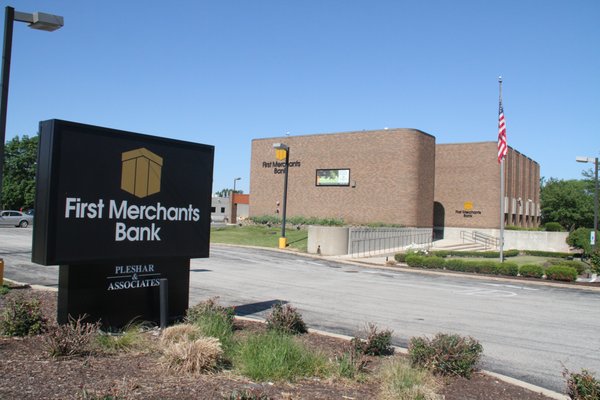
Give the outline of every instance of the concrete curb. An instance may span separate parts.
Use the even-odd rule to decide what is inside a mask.
[[[550,398],[558,400],[569,400],[569,397],[563,394],[546,389],[508,376],[485,370],[479,370],[479,372],[494,378],[518,387],[531,391],[535,393],[539,393]],[[314,333],[325,336],[349,341],[353,338],[350,336],[323,331],[315,329],[309,328],[309,333]],[[265,323],[265,320],[261,319],[241,316],[237,316],[234,318],[245,321]],[[395,352],[405,355],[408,355],[408,349],[398,346],[393,346]]]

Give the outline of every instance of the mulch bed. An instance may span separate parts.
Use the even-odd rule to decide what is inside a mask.
[[[292,383],[255,382],[229,371],[205,375],[176,374],[165,370],[160,363],[160,353],[124,353],[113,355],[94,355],[83,357],[53,359],[48,356],[44,348],[41,336],[21,338],[0,337],[0,399],[226,399],[236,390],[251,390],[258,394],[268,395],[272,399],[376,399],[378,394],[377,383],[371,379],[361,383],[332,379],[328,380],[308,379]],[[510,399],[531,400],[540,400],[549,398],[476,372],[470,380],[459,378],[442,378],[441,393],[446,400],[506,400]],[[51,323],[55,323],[56,305],[56,292],[27,289],[17,289],[0,298],[0,313],[8,299],[20,297],[37,299],[41,302],[42,310]],[[348,343],[343,340],[311,333],[303,336],[302,341],[312,347],[332,356],[341,352]],[[264,324],[245,321],[236,321],[237,335],[265,329]],[[382,359],[371,358],[370,368],[375,369]],[[152,331],[148,333],[157,341],[158,331]]]

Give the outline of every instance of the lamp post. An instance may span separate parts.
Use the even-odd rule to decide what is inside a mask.
[[[6,130],[7,112],[7,106],[9,86],[9,81],[12,47],[13,25],[15,21],[28,23],[31,28],[39,30],[49,31],[53,31],[58,29],[64,25],[63,17],[39,12],[32,13],[28,13],[16,11],[8,5],[5,10],[4,38],[3,42],[1,92],[0,99],[0,197],[2,192],[3,176],[4,146]],[[0,209],[3,207],[0,203]]]
[[[281,236],[279,240],[279,248],[284,250],[287,246],[287,239],[285,235],[286,221],[287,192],[288,182],[289,156],[290,150],[289,146],[282,143],[276,143],[272,145],[276,150],[276,158],[281,160],[285,158],[284,175],[283,205],[282,212],[282,231]]]
[[[585,157],[577,156],[576,159],[577,162],[588,163],[594,163],[594,183],[595,187],[594,202],[594,223],[593,230],[594,234],[593,241],[594,251],[598,248],[597,242],[598,220],[598,185],[599,187],[598,178],[598,157]]]
[[[234,196],[236,192],[236,182],[242,178],[238,177],[234,179],[233,184],[233,190],[231,193],[231,206],[230,219],[231,223],[235,224],[237,219],[237,212],[236,205],[234,201]]]

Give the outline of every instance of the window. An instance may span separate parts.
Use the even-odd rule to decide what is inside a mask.
[[[349,186],[350,182],[350,169],[316,169],[316,186]]]
[[[216,207],[211,207],[211,213],[217,212],[216,211]]]
[[[221,213],[225,213],[225,207],[221,207]]]

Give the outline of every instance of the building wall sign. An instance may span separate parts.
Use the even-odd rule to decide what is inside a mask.
[[[169,279],[169,314],[180,315],[185,312],[189,290],[189,259],[209,256],[211,201],[214,147],[206,145],[180,141],[58,120],[40,122],[40,135],[33,240],[32,261],[45,265],[60,265],[58,317],[59,322],[66,322],[69,316],[88,314],[90,318],[115,325],[126,324],[135,316],[149,321],[157,319],[158,291],[161,280]]]
[[[456,215],[457,214],[462,214],[464,218],[471,218],[475,215],[481,215],[482,213],[481,211],[473,209],[473,202],[469,201],[465,201],[463,205],[463,209],[461,210],[455,210]]]
[[[284,174],[285,172],[285,161],[263,161],[262,164],[262,168],[273,169],[273,173],[276,174]],[[297,160],[295,161],[291,161],[289,162],[289,166],[290,168],[297,167],[301,167],[301,162]]]

